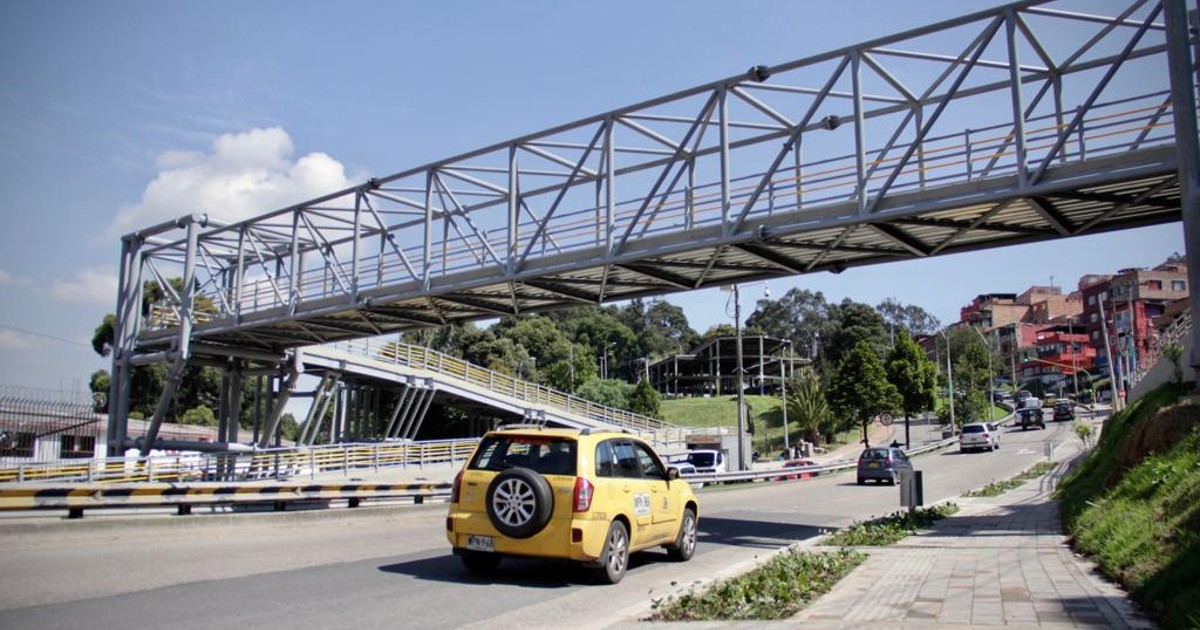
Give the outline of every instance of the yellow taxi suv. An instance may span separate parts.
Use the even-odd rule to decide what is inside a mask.
[[[663,546],[674,561],[687,561],[693,556],[697,542],[698,502],[690,484],[674,469],[666,466],[648,443],[632,435],[616,432],[535,427],[503,428],[487,433],[453,483],[446,533],[453,550],[473,573],[494,571],[504,557],[562,559],[592,568],[600,581],[616,585],[624,576],[631,553]]]

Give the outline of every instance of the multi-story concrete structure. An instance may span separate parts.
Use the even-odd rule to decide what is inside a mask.
[[[1034,356],[1024,357],[1020,365],[1020,375],[1023,380],[1038,379],[1045,388],[1056,388],[1060,391],[1075,390],[1075,377],[1081,374],[1092,375],[1097,352],[1089,344],[1085,326],[1078,324],[1061,324],[1044,327],[1029,327],[1035,328],[1033,345],[1035,350]]]
[[[1082,289],[1084,308],[1082,318],[1087,330],[1089,342],[1098,353],[1097,368],[1106,374],[1109,370],[1104,337],[1106,331],[1119,378],[1123,382],[1128,374],[1136,372],[1149,353],[1154,355],[1158,332],[1154,322],[1189,295],[1186,262],[1168,262],[1151,269],[1130,268],[1122,270],[1116,275]]]
[[[688,353],[675,355],[648,365],[647,370],[651,384],[658,392],[669,396],[730,395],[736,393],[737,364],[736,359],[736,337],[720,337],[711,340]],[[807,364],[810,360],[796,356],[788,340],[762,336],[744,336],[742,340],[744,377],[743,383],[748,393],[762,393],[778,390],[782,380],[793,378],[795,366]]]
[[[1018,303],[1016,293],[989,293],[979,295],[969,304],[960,310],[960,322],[979,327],[984,330],[1007,326],[1023,320],[1028,312],[1028,304]]]

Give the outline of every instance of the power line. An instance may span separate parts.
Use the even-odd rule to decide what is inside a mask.
[[[90,344],[64,338],[44,333],[29,330],[6,324],[0,322],[0,328],[4,328],[25,334],[32,335],[60,342],[83,347],[90,348]]]

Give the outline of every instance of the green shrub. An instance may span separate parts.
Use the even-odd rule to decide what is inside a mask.
[[[835,552],[813,553],[792,549],[776,556],[755,570],[737,577],[721,581],[700,592],[690,592],[652,603],[654,611],[650,619],[656,621],[733,620],[758,620],[783,619],[791,616],[821,595],[827,592],[841,579],[866,559],[865,555],[856,551],[843,549]]]
[[[963,497],[993,497],[1020,486],[1031,479],[1038,478],[1053,469],[1054,464],[1047,462],[1039,462],[1028,469],[1009,479],[997,482],[992,482],[980,489],[964,492]]]
[[[919,508],[911,512],[897,512],[887,516],[852,525],[826,538],[825,544],[835,546],[882,546],[894,543],[958,511],[958,506],[952,502],[925,508]]]

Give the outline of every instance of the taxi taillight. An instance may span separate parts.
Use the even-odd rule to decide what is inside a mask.
[[[460,498],[460,490],[463,477],[465,470],[460,470],[455,477],[452,486],[450,501],[450,503],[458,503]]]
[[[590,481],[583,477],[577,477],[574,488],[573,497],[574,512],[585,512],[589,510],[591,505],[594,492],[594,486]]]

